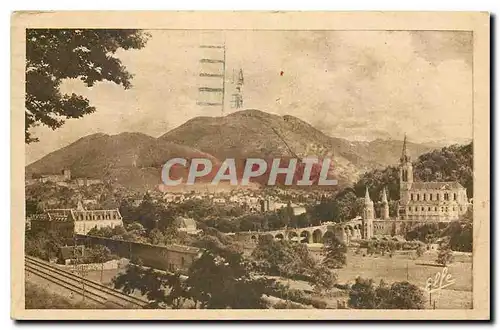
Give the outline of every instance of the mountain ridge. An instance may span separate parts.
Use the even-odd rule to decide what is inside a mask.
[[[156,138],[143,133],[133,132],[124,132],[114,135],[96,133],[83,137],[68,145],[53,152],[26,166],[26,174],[39,174],[58,173],[64,168],[70,168],[75,177],[108,178],[128,185],[127,180],[138,181],[132,186],[141,186],[140,180],[147,180],[147,186],[159,183],[161,167],[166,160],[175,157],[189,158],[206,157],[217,163],[226,158],[234,158],[243,160],[249,157],[255,157],[267,159],[278,157],[284,158],[313,156],[319,158],[332,158],[335,174],[342,182],[349,182],[357,179],[360,174],[372,169],[398,163],[403,141],[378,139],[369,142],[351,141],[346,139],[329,136],[301,119],[290,115],[281,116],[254,109],[249,109],[232,113],[222,117],[194,117],[177,127]],[[416,157],[433,149],[427,146],[408,142],[407,146],[412,156]]]

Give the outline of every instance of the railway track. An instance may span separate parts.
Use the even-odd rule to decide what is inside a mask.
[[[125,294],[122,292],[108,287],[102,284],[85,278],[68,271],[59,268],[47,262],[30,256],[25,256],[25,271],[42,278],[61,287],[84,297],[93,302],[104,306],[125,309],[135,309],[142,308],[149,303],[142,299]]]

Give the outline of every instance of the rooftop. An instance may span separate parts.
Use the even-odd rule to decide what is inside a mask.
[[[443,190],[450,189],[466,189],[458,182],[413,182],[411,188],[414,189],[432,189],[436,190],[443,189]]]

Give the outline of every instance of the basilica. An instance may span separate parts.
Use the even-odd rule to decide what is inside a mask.
[[[413,182],[413,170],[410,157],[407,152],[405,136],[402,153],[400,160],[400,170],[399,174],[400,184],[400,196],[398,212],[398,217],[403,220],[408,220],[422,222],[447,222],[456,220],[467,211],[468,206],[468,202],[466,189],[459,182]]]
[[[366,190],[363,216],[364,238],[369,238],[380,235],[400,235],[416,224],[434,222],[434,223],[455,221],[459,219],[462,215],[466,213],[469,205],[466,188],[457,182],[414,182],[413,177],[413,168],[410,157],[407,150],[406,136],[403,143],[402,154],[400,160],[399,171],[400,197],[396,217],[390,218],[389,213],[389,205],[385,188],[383,188],[380,213],[380,218],[375,217],[374,204],[370,197],[368,189]]]

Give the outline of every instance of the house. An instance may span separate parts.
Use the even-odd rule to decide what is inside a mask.
[[[32,216],[31,221],[31,230],[35,232],[42,231],[52,231],[60,233],[64,237],[68,237],[74,234],[87,234],[91,229],[95,228],[99,229],[105,227],[109,227],[113,228],[119,226],[123,226],[122,217],[118,209],[108,210],[88,210],[84,209],[80,201],[76,209],[48,209],[43,213]]]
[[[179,232],[185,232],[189,234],[195,234],[201,231],[197,229],[196,221],[191,218],[182,217],[178,217],[175,219],[175,223]]]
[[[58,254],[57,259],[58,257],[58,262],[67,265],[71,264],[73,260],[78,260],[79,258],[83,258],[84,254],[85,246],[81,245],[76,245],[78,246],[63,246],[59,248]]]

